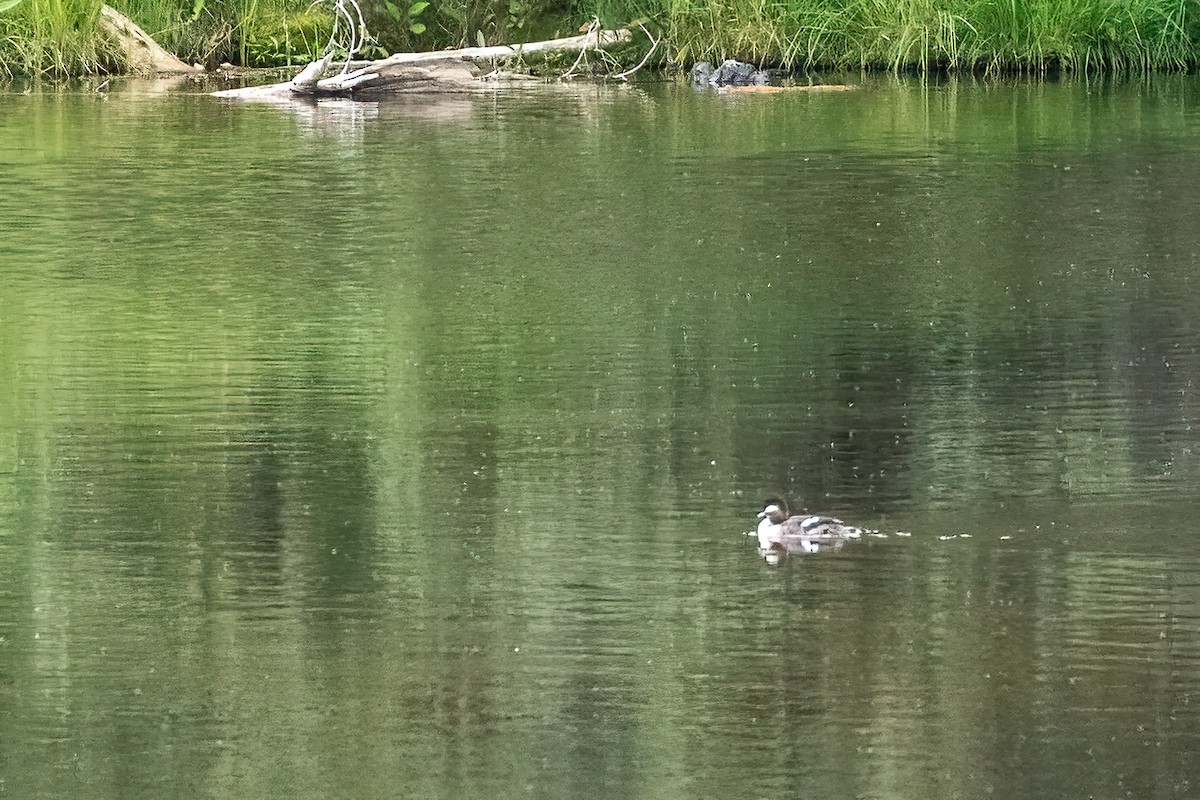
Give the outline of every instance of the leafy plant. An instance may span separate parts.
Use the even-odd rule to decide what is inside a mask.
[[[410,32],[417,35],[424,33],[426,29],[426,25],[418,19],[420,15],[430,4],[424,0],[420,0],[410,5],[408,10],[409,28]]]
[[[402,7],[391,0],[383,0],[383,5],[387,15],[392,22],[406,29],[408,33],[418,36],[426,32],[428,26],[421,18],[422,13],[431,5],[427,0],[418,0],[406,6]]]

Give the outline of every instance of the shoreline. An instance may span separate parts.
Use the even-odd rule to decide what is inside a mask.
[[[638,21],[625,28],[632,36],[603,50],[585,73],[600,77],[635,68],[685,72],[698,61],[718,63],[728,58],[790,73],[840,71],[911,73],[925,75],[1136,74],[1189,72],[1200,66],[1200,21],[1168,19],[1157,0],[1134,0],[1114,18],[1102,5],[1072,6],[1069,12],[1035,6],[1007,10],[969,0],[952,0],[944,12],[914,7],[865,8],[850,5],[811,10],[780,6],[754,15],[748,0],[729,0],[728,8],[718,8],[706,0],[672,16],[665,9],[649,21]],[[163,72],[161,65],[144,61],[107,23],[113,9],[99,4],[94,18],[58,20],[52,36],[34,34],[46,28],[21,17],[32,0],[22,0],[0,14],[0,77],[57,77],[110,76]],[[145,40],[174,63],[169,71],[208,74],[262,69],[296,71],[322,56],[329,39],[325,36],[293,41],[269,56],[276,61],[267,65],[242,42],[227,41],[226,50],[197,57],[198,42],[182,43],[176,32]],[[566,72],[571,62],[519,52],[519,43],[510,70],[548,78]],[[406,52],[436,53],[462,44],[427,36]],[[277,18],[259,20],[260,27],[289,26],[294,13],[279,9]],[[368,39],[371,58],[357,57],[366,63],[388,57],[389,51]],[[547,30],[574,31],[573,20],[549,20]],[[124,18],[138,33],[155,27],[131,14]],[[495,38],[514,39],[521,32],[514,29]]]

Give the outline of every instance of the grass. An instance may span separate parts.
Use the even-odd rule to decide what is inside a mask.
[[[165,48],[190,63],[202,63],[211,67],[226,62],[249,66],[275,66],[307,62],[320,53],[329,39],[332,17],[329,5],[315,6],[308,0],[108,0],[112,5],[138,23]]]
[[[731,57],[795,68],[818,67],[970,71],[1113,70],[1186,69],[1197,65],[1200,6],[1193,0],[662,0],[669,40],[673,43],[675,60],[685,65],[695,60]]]
[[[248,66],[272,66],[307,62],[322,51],[329,39],[332,17],[327,8],[313,7],[308,0],[109,0],[110,4],[130,17],[167,49],[189,63],[200,62],[212,67],[226,61]],[[102,0],[23,0],[0,14],[0,74],[46,74],[62,76],[124,71],[123,56],[102,33],[97,21]]]
[[[400,49],[433,49],[468,44],[524,41],[569,33],[595,14],[609,27],[642,20],[666,36],[665,59],[685,68],[696,61],[735,58],[789,68],[852,68],[935,71],[1134,71],[1191,69],[1199,64],[1200,0],[430,0],[364,0],[363,7],[376,42],[369,57]],[[185,61],[215,65],[224,61],[253,66],[303,63],[319,53],[328,39],[331,21],[328,5],[311,7],[308,0],[111,0],[114,4]],[[99,33],[95,22],[100,0],[23,0],[0,14],[0,71],[74,74],[120,69],[119,58]]]
[[[118,62],[118,55],[100,34],[97,24],[100,0],[24,0],[0,15],[0,74],[51,72],[64,75],[99,73]]]

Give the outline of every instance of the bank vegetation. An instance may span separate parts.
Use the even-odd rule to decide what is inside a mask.
[[[364,0],[362,9],[371,37],[358,57],[379,58],[390,53],[521,42],[573,34],[595,18],[606,27],[644,27],[664,43],[653,56],[657,66],[686,68],[696,60],[718,61],[730,57],[785,69],[876,69],[936,71],[1117,71],[1186,70],[1196,66],[1200,27],[1200,0]],[[319,57],[329,43],[335,14],[329,3],[306,0],[119,0],[111,3],[182,60],[212,68],[224,63],[250,67],[298,65]],[[0,74],[80,75],[129,71],[130,65],[100,24],[101,0],[0,0]],[[636,63],[650,46],[649,37],[635,37],[635,45],[616,55],[617,62]]]

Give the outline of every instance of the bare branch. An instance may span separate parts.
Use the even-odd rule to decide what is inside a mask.
[[[575,61],[572,65],[565,73],[560,76],[561,81],[573,75],[576,70],[585,59],[587,48],[586,44],[581,49]],[[594,16],[591,21],[585,34],[589,42],[600,29],[600,21],[598,16]],[[599,40],[597,36],[597,48],[599,45]]]
[[[637,72],[646,64],[661,42],[662,36],[656,41],[644,25],[639,24],[642,30],[652,42],[652,46],[644,58],[637,65],[630,69],[612,76],[614,79],[627,80],[629,76]]]

